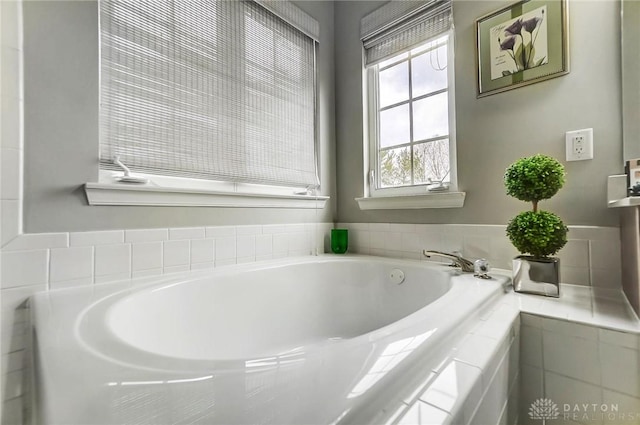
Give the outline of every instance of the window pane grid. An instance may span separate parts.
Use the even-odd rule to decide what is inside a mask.
[[[383,145],[385,138],[379,127],[378,150],[378,187],[396,187],[422,185],[429,184],[429,179],[446,180],[449,173],[449,155],[448,150],[449,134],[438,134],[433,137],[416,137],[416,126],[414,120],[414,111],[418,102],[441,95],[447,96],[448,87],[434,90],[414,97],[413,65],[416,58],[424,58],[427,54],[431,55],[442,47],[448,48],[447,40],[440,37],[435,44],[431,41],[426,49],[421,46],[404,53],[396,58],[389,59],[384,65],[377,68],[378,74],[407,62],[409,99],[392,104],[377,108],[378,122],[380,123],[382,113],[406,105],[409,109],[409,141],[405,143],[387,144]],[[444,110],[448,114],[448,107]],[[448,128],[448,116],[446,120]]]

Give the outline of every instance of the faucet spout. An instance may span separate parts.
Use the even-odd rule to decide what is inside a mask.
[[[431,250],[423,250],[423,255],[428,258],[429,258],[433,255],[451,259],[453,262],[452,266],[460,267],[462,272],[474,272],[474,265],[471,261],[464,258],[458,255],[439,251]]]

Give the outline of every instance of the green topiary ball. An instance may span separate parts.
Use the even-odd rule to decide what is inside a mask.
[[[504,178],[507,194],[523,201],[532,202],[536,203],[541,200],[550,198],[558,192],[565,182],[564,178],[565,174],[563,165],[555,159],[545,155],[540,154],[530,157],[522,158],[511,165],[507,168]]]
[[[559,217],[552,213],[545,211],[528,211],[519,214],[510,221],[507,227],[507,235],[514,246],[523,254],[530,254],[536,258],[545,257],[553,255],[561,249],[567,242],[567,228]]]

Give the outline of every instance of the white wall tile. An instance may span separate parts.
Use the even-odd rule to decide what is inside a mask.
[[[521,365],[520,407],[520,420],[519,425],[527,425],[539,423],[539,420],[531,420],[528,415],[530,406],[537,400],[544,397],[543,380],[543,370],[540,368],[527,365]]]
[[[520,342],[521,346],[521,364],[538,367],[542,367],[542,329],[526,326],[522,326]]]
[[[603,343],[629,348],[637,350],[640,350],[640,335],[638,334],[619,332],[606,329],[598,329],[598,337],[600,342]]]
[[[181,265],[165,267],[163,269],[163,274],[176,273],[189,271],[190,269],[190,265],[186,264],[187,265]]]
[[[404,414],[404,416],[395,424],[400,425],[417,425],[440,424],[450,424],[451,418],[449,414],[427,403],[417,400]]]
[[[287,234],[273,234],[272,237],[273,249],[273,253],[276,254],[288,253],[289,249],[288,236]]]
[[[216,258],[215,263],[215,267],[222,267],[227,266],[234,265],[236,264],[236,260],[235,258],[231,259],[220,259]]]
[[[163,265],[163,249],[162,242],[149,242],[145,243],[136,243],[132,245],[132,272],[138,272],[143,270],[162,269]],[[140,276],[140,273],[135,273],[135,276]]]
[[[95,276],[102,276],[111,275],[113,274],[130,276],[131,270],[131,244],[117,244],[115,245],[104,245],[95,247]]]
[[[474,424],[497,424],[508,397],[509,391],[508,380],[509,376],[508,365],[508,356],[505,354],[501,360],[491,381],[485,386],[486,390],[482,400],[471,422]]]
[[[640,398],[628,396],[628,395],[605,389],[603,391],[603,404],[609,405],[617,405],[619,411],[612,417],[608,415],[606,419],[609,422],[605,422],[606,425],[618,423],[623,424],[625,423],[630,424],[637,420],[640,410]],[[632,419],[628,419],[632,416],[630,414],[634,415]]]
[[[252,263],[256,261],[255,256],[251,256],[247,257],[237,257],[236,262],[236,264],[239,264]]]
[[[463,235],[454,231],[449,232],[444,232],[442,235],[441,250],[445,252],[453,252],[457,251],[462,252],[464,244],[464,239]]]
[[[17,48],[21,48],[21,5],[19,1],[7,0],[0,2],[0,27],[2,36],[0,41],[2,45]]]
[[[457,410],[462,408],[466,404],[475,407],[480,400],[482,393],[482,382],[480,369],[461,362],[453,361],[446,366],[428,386],[426,390],[420,395],[419,399],[452,414]]]
[[[561,283],[566,283],[585,286],[590,286],[590,273],[588,267],[577,267],[565,266],[562,259],[560,261],[560,277]]]
[[[273,250],[273,235],[268,234],[255,235],[255,253],[256,257],[263,257],[272,254]]]
[[[374,231],[370,232],[370,248],[375,249],[385,249],[385,245],[386,233],[384,232],[383,232]]]
[[[621,267],[613,269],[604,269],[592,268],[590,278],[592,287],[604,288],[608,288],[613,289],[620,290],[622,283],[622,272]]]
[[[286,224],[285,227],[285,231],[288,233],[304,233],[305,231],[305,224],[301,223],[295,223],[293,224]]]
[[[215,239],[215,259],[217,265],[219,261],[224,261],[234,259],[236,258],[236,236],[231,236],[229,237],[219,237]]]
[[[640,358],[638,350],[600,343],[600,358],[602,370],[602,384],[605,388],[630,395],[636,397],[640,397]]]
[[[619,240],[591,240],[590,243],[591,267],[603,269],[621,269],[621,245]]]
[[[22,226],[21,207],[21,202],[14,200],[0,200],[0,215],[3,217],[0,223],[1,229],[1,239],[0,243],[4,246],[15,238],[20,234]]]
[[[93,277],[86,277],[82,278],[72,279],[58,281],[54,281],[50,282],[49,287],[50,290],[54,290],[61,289],[92,285],[94,282]]]
[[[619,227],[582,226],[574,226],[569,226],[569,232],[568,237],[571,239],[596,240],[608,240],[615,241],[620,239],[620,231]]]
[[[598,341],[598,328],[591,326],[576,323],[568,321],[545,318],[542,318],[541,324],[543,329],[547,331],[572,337],[577,337],[587,339],[594,341]],[[585,301],[590,304],[590,298]]]
[[[197,239],[201,239],[205,238],[205,227],[194,227],[192,228],[169,228],[169,239],[173,240],[184,239],[188,239],[192,240]]]
[[[72,246],[90,246],[112,244],[120,244],[124,243],[124,230],[114,230],[112,231],[102,231],[80,232],[73,232],[69,233],[69,244]]]
[[[308,235],[303,233],[297,232],[295,233],[288,233],[288,244],[290,253],[295,252],[301,252],[303,251],[308,253],[304,255],[308,255],[310,251],[310,246],[308,238]]]
[[[244,235],[255,235],[262,234],[262,226],[260,225],[245,225],[241,226],[237,226],[236,231],[237,236]]]
[[[22,149],[20,136],[21,130],[20,112],[22,109],[23,101],[17,98],[0,95],[0,112],[2,115],[2,125],[0,126],[1,148]],[[5,2],[0,2],[1,5]]]
[[[132,229],[130,230],[125,230],[125,242],[129,243],[152,242],[160,241],[164,241],[168,240],[168,229]]]
[[[414,224],[396,223],[389,223],[388,232],[399,233],[415,233],[416,229],[416,225]]]
[[[47,283],[48,279],[49,259],[47,250],[32,250],[30,251],[4,251],[0,253],[3,265],[1,275],[2,288],[9,288]]]
[[[349,233],[349,245],[350,245],[356,248],[368,248],[370,245],[370,232],[366,231],[359,230],[355,230]]]
[[[403,251],[402,240],[402,233],[392,232],[386,232],[384,235],[384,244],[383,248],[388,251]]]
[[[455,354],[455,359],[469,364],[476,367],[481,368],[485,367],[491,360],[495,353],[495,340],[487,337],[474,334],[470,334],[459,348]]]
[[[204,263],[209,263],[213,264],[215,256],[215,243],[214,239],[201,239],[197,240],[191,240],[191,264]]]
[[[94,247],[71,247],[69,248],[59,248],[51,249],[50,266],[50,282],[56,282],[88,278],[92,278],[94,271],[93,265]]]
[[[479,258],[491,258],[490,248],[489,244],[490,244],[488,237],[478,236],[465,235],[463,239],[463,247],[462,254],[468,258],[474,259]]]
[[[286,225],[282,224],[277,224],[279,225],[266,225],[262,226],[262,233],[265,234],[269,234],[286,233]]]
[[[152,269],[138,270],[134,270],[132,273],[132,278],[135,278],[150,277],[162,275],[164,269],[160,268],[154,268]]]
[[[17,200],[21,199],[20,187],[21,187],[20,171],[22,159],[22,153],[19,149],[2,148],[2,154],[0,158],[0,170],[2,174],[1,178],[0,193],[0,199],[5,200]]]
[[[256,239],[254,235],[238,235],[236,242],[236,255],[238,258],[251,257],[255,257],[256,253]]]
[[[188,265],[190,262],[190,240],[173,240],[163,242],[163,266],[165,269],[169,267]]]
[[[549,398],[559,406],[566,404],[573,405],[578,405],[595,403],[600,406],[602,399],[602,389],[598,386],[573,379],[551,372],[545,372],[545,378],[544,382],[545,390],[545,396]]]
[[[131,272],[127,272],[129,273],[122,273],[110,274],[102,276],[95,276],[94,279],[94,283],[96,284],[100,284],[104,283],[113,282],[130,279],[132,276]]]
[[[216,226],[214,227],[206,227],[206,238],[215,238],[236,236],[236,226]]]
[[[2,248],[4,251],[17,250],[29,250],[49,248],[65,248],[69,246],[69,233],[39,233],[37,234],[22,234],[18,236]]]
[[[191,264],[191,270],[203,270],[212,269],[216,266],[215,265],[213,261],[209,262],[204,262]]]
[[[545,369],[570,377],[583,380],[596,385],[600,385],[601,379],[601,373],[598,352],[598,344],[596,341],[554,333],[547,331],[543,331],[543,358]]]
[[[2,75],[0,80],[0,84],[2,96],[9,97],[17,99],[21,98],[20,88],[21,86],[20,51],[16,48],[2,45],[4,46],[0,46],[0,51],[2,67]]]
[[[369,226],[370,231],[375,232],[388,232],[389,230],[389,223],[370,223]]]
[[[10,424],[24,424],[23,411],[23,402],[19,397],[14,399],[3,402],[2,409],[2,417],[3,423]]]
[[[422,244],[417,233],[401,233],[401,247],[402,251],[409,252],[416,252],[420,253],[422,249]]]
[[[560,259],[562,266],[579,267],[589,267],[589,240],[575,240],[569,239],[566,245],[561,249],[557,255]],[[570,239],[573,236],[569,234]]]
[[[7,354],[16,351],[24,349],[26,341],[26,333],[25,326],[27,318],[26,311],[23,307],[27,299],[33,294],[47,290],[47,284],[37,285],[6,289],[1,290],[0,302],[1,324],[0,335],[1,339],[0,344],[0,348],[3,354]]]

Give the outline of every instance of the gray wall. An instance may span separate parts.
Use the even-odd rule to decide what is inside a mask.
[[[503,224],[528,205],[505,195],[502,179],[505,168],[520,157],[541,153],[552,155],[566,164],[567,184],[553,199],[542,203],[540,207],[558,213],[569,225],[618,226],[618,212],[606,209],[606,176],[622,172],[619,1],[570,1],[570,44],[571,74],[481,99],[476,99],[475,19],[509,4],[513,1],[455,1],[454,6],[455,38],[456,106],[459,185],[467,194],[464,208],[454,209],[393,211],[360,211],[353,198],[363,196],[362,104],[361,46],[358,35],[360,18],[384,3],[367,1],[357,2],[337,2],[335,7],[336,71],[336,118],[338,202],[338,219],[343,222],[378,222]],[[565,163],[565,131],[590,127],[594,129],[594,160]]]
[[[24,138],[25,142],[24,193],[24,228],[26,233],[108,229],[305,222],[310,221],[333,221],[336,209],[334,113],[334,81],[333,2],[297,1],[298,5],[320,22],[319,80],[322,193],[332,197],[324,211],[283,209],[234,209],[197,207],[128,207],[88,206],[82,186],[85,182],[98,181],[98,9],[96,1],[28,1],[23,3],[24,29]]]

